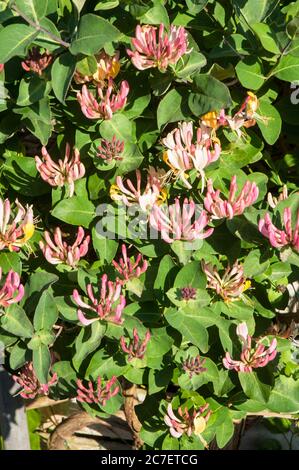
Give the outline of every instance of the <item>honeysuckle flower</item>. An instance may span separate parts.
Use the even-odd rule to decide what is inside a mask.
[[[180,289],[180,295],[183,300],[194,300],[196,297],[196,292],[197,292],[196,288],[191,287],[187,286]]]
[[[4,65],[6,64],[0,63],[0,73],[3,72],[4,68]]]
[[[60,228],[56,227],[52,241],[49,231],[45,231],[44,234],[45,241],[40,241],[39,245],[44,255],[48,262],[55,265],[63,263],[75,268],[81,258],[87,254],[90,240],[90,236],[89,235],[84,238],[85,235],[83,227],[78,227],[77,236],[74,243],[70,245],[62,239],[66,236],[62,233]]]
[[[91,284],[87,284],[87,292],[91,305],[83,301],[76,288],[73,292],[73,299],[76,304],[83,309],[96,314],[96,317],[91,319],[87,318],[80,308],[77,312],[79,321],[85,326],[87,326],[96,321],[101,320],[109,321],[120,325],[123,321],[121,315],[126,303],[125,297],[122,293],[122,284],[118,279],[114,282],[109,280],[106,274],[104,274],[101,279],[100,297],[96,298]]]
[[[213,140],[208,134],[204,135],[201,128],[197,128],[196,141],[197,142],[193,143],[193,123],[191,122],[183,122],[179,123],[177,128],[170,132],[162,141],[167,149],[163,155],[163,159],[171,169],[176,177],[181,179],[187,188],[192,188],[191,184],[187,181],[188,177],[188,171],[195,168],[202,178],[203,183],[204,181],[204,168],[219,158],[221,150],[219,139],[214,138]]]
[[[101,85],[106,80],[110,78],[115,78],[118,74],[120,70],[119,54],[118,50],[113,56],[108,55],[103,50],[96,54],[95,57],[97,64],[97,68],[96,72],[91,75],[82,75],[77,69],[74,75],[74,79],[77,84],[82,84],[87,83],[92,81],[96,84],[100,83]]]
[[[4,284],[1,282],[2,287],[0,289],[0,307],[7,307],[12,304],[19,302],[23,298],[24,292],[24,287],[20,281],[20,277],[17,273],[12,270],[11,269],[8,273],[4,282]],[[2,281],[2,276],[3,272],[0,266],[0,281]]]
[[[166,32],[164,24],[160,24],[159,28],[151,25],[137,25],[135,33],[135,38],[132,39],[132,45],[134,46],[134,50],[127,49],[127,53],[135,67],[140,70],[156,67],[161,71],[165,71],[170,64],[172,65],[177,63],[180,58],[187,52],[188,45],[187,34],[186,30],[180,26],[175,26],[171,25],[169,33]]]
[[[116,136],[114,135],[111,141],[104,139],[102,139],[101,144],[98,148],[98,152],[97,156],[109,163],[114,160],[119,161],[123,159],[122,154],[124,150],[124,141],[117,140]]]
[[[115,93],[113,90],[115,86],[112,78],[109,78],[107,88],[101,85],[98,85],[97,90],[99,102],[85,84],[84,86],[83,84],[82,91],[77,93],[77,99],[85,116],[90,119],[111,119],[114,113],[124,107],[127,101],[127,96],[129,92],[129,84],[125,80],[121,82],[119,91]]]
[[[267,195],[267,201],[270,207],[273,209],[277,206],[278,203],[288,198],[288,189],[286,185],[284,185],[283,188],[282,192],[280,193],[278,197],[273,197],[273,195],[269,192]]]
[[[263,367],[265,366],[276,357],[277,352],[276,348],[277,346],[277,342],[276,338],[272,339],[269,346],[267,347],[260,342],[262,341],[256,341],[256,345],[252,349],[252,337],[248,333],[248,329],[246,323],[244,322],[237,326],[236,332],[242,345],[242,351],[240,356],[240,360],[233,360],[227,351],[225,357],[223,360],[223,364],[225,368],[239,372],[252,372],[253,369]]]
[[[204,233],[204,229],[211,220],[204,209],[196,219],[196,212],[195,214],[196,204],[192,201],[185,198],[181,207],[180,199],[176,197],[174,204],[166,206],[154,205],[150,214],[150,223],[153,228],[161,233],[161,237],[165,242],[170,243],[174,242],[175,240],[192,241],[209,237],[213,233],[214,229],[210,227]]]
[[[147,270],[148,266],[147,260],[143,260],[143,256],[139,253],[133,261],[128,257],[126,245],[122,243],[122,247],[121,249],[122,253],[122,257],[118,261],[112,260],[113,265],[121,276],[120,282],[125,282],[133,278],[138,278]]]
[[[29,52],[27,57],[21,63],[23,69],[28,72],[31,71],[41,76],[44,70],[49,66],[53,59],[53,55],[47,51],[41,53],[38,47],[33,47]]]
[[[12,210],[10,201],[6,199],[3,201],[0,197],[0,250],[7,248],[11,251],[19,251],[20,248],[26,246],[28,242],[33,235],[35,230],[33,216],[32,206],[27,205],[25,209],[17,199],[15,202],[16,211]]]
[[[128,361],[130,361],[134,359],[134,358],[143,359],[144,356],[146,351],[147,345],[151,337],[150,331],[148,330],[145,335],[145,337],[143,341],[141,341],[136,328],[134,328],[133,331],[133,339],[127,342],[124,336],[121,336],[120,340],[120,344],[123,351],[127,354],[128,354]]]
[[[115,201],[120,201],[129,207],[135,204],[139,205],[141,210],[145,212],[151,209],[156,202],[165,200],[166,196],[165,189],[163,186],[163,180],[166,173],[162,170],[156,170],[151,166],[148,171],[146,188],[142,191],[142,179],[140,170],[136,169],[136,187],[128,177],[123,183],[123,179],[121,176],[117,176],[116,183],[111,186],[110,191],[110,197]]]
[[[251,282],[247,280],[244,274],[243,266],[236,261],[231,268],[229,265],[221,276],[216,267],[211,265],[210,263],[205,263],[203,260],[201,264],[204,273],[206,274],[208,283],[207,288],[215,290],[217,294],[223,298],[225,302],[229,302],[239,300],[242,296],[243,292],[251,287]]]
[[[184,362],[183,360],[182,366],[183,370],[189,374],[190,380],[193,376],[194,375],[198,375],[202,373],[207,371],[207,368],[203,367],[205,362],[206,362],[206,358],[201,359],[200,355],[195,356],[197,357],[191,358],[187,358]]]
[[[41,384],[38,379],[34,370],[32,362],[27,362],[23,367],[18,375],[13,375],[12,377],[15,382],[19,384],[22,388],[19,393],[22,398],[28,399],[32,399],[39,395],[48,395],[50,387],[56,384],[58,380],[57,374],[55,372],[46,384]]]
[[[53,187],[61,187],[68,183],[69,186],[69,194],[71,198],[74,193],[74,181],[75,181],[81,178],[85,175],[85,167],[80,160],[80,154],[78,149],[74,149],[72,157],[70,156],[71,150],[70,146],[67,142],[65,152],[65,160],[59,159],[58,162],[54,162],[47,151],[46,147],[42,146],[42,159],[38,156],[35,157],[36,167],[40,174],[42,179]]]
[[[220,195],[220,190],[214,190],[213,185],[213,181],[209,178],[207,185],[207,192],[204,201],[205,208],[212,216],[212,218],[217,219],[226,218],[231,219],[235,216],[243,214],[244,210],[251,205],[257,200],[259,192],[257,185],[253,182],[247,181],[238,196],[236,196],[237,190],[238,188],[235,174],[231,179],[229,195],[227,200],[222,199]]]
[[[283,216],[284,230],[279,229],[272,223],[270,215],[267,213],[259,222],[258,226],[259,230],[263,235],[269,239],[271,245],[275,248],[281,249],[285,246],[289,246],[295,250],[295,251],[299,252],[299,209],[297,215],[297,220],[294,229],[292,229],[292,218],[291,209],[288,207],[284,209]]]
[[[175,438],[180,438],[184,433],[189,437],[193,434],[199,437],[205,431],[207,423],[211,414],[211,411],[207,411],[209,407],[209,404],[205,404],[198,409],[191,412],[185,406],[184,411],[181,406],[178,410],[179,418],[174,414],[171,403],[167,408],[167,413],[164,418],[165,424],[169,427],[169,431],[171,435]],[[207,444],[204,442],[206,447]]]
[[[96,382],[96,386],[94,386],[93,382],[89,380],[87,388],[84,386],[82,380],[78,379],[77,382],[77,401],[90,404],[98,404],[102,406],[105,406],[108,400],[117,395],[120,389],[119,385],[115,385],[118,377],[114,376],[104,384],[101,377],[99,376]]]

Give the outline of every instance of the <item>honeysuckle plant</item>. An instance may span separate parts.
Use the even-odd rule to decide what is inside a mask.
[[[0,350],[5,349],[4,366],[18,384],[20,396],[28,400],[44,394],[55,400],[74,399],[86,412],[103,418],[124,409],[138,446],[148,449],[204,449],[225,447],[234,434],[235,424],[249,415],[287,415],[295,420],[299,414],[298,309],[299,236],[298,149],[298,2],[253,2],[249,0],[167,0],[96,2],[69,0],[13,0],[1,2],[0,27]],[[136,400],[128,399],[127,391],[142,391],[143,401],[134,407]],[[132,427],[131,417],[139,424]]]

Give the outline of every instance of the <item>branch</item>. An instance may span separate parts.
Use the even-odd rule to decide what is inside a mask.
[[[49,31],[45,28],[38,24],[33,21],[20,11],[18,7],[15,4],[12,8],[13,12],[14,11],[26,21],[29,25],[33,27],[38,31],[44,32],[47,35],[56,42],[67,48],[70,46],[70,43],[64,41],[59,37],[55,35]]]

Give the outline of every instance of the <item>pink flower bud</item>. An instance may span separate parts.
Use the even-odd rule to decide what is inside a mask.
[[[142,342],[140,339],[136,328],[134,328],[133,331],[133,340],[129,339],[128,343],[123,335],[120,339],[120,344],[123,351],[127,354],[128,354],[128,361],[130,361],[134,359],[135,358],[143,359],[143,358],[145,354],[147,345],[151,337],[150,331],[148,330],[145,335],[145,338]]]
[[[12,270],[10,270],[0,291],[0,306],[7,307],[12,304],[19,302],[23,298],[24,294],[24,286],[20,282],[20,278],[18,274]],[[0,268],[0,281],[2,278],[2,268]]]
[[[33,47],[30,51],[27,57],[24,61],[20,62],[24,70],[28,72],[31,71],[41,76],[43,71],[44,70],[50,65],[53,59],[53,55],[48,52],[50,51],[46,51],[42,54],[39,49],[37,47]]]
[[[269,239],[271,245],[275,248],[281,249],[285,246],[289,246],[293,248],[296,252],[299,252],[299,210],[297,213],[297,220],[294,229],[292,229],[292,216],[290,208],[285,208],[283,214],[284,231],[279,229],[272,223],[269,213],[267,213],[264,218],[259,221],[259,230],[263,235]]]
[[[114,387],[117,378],[115,375],[108,381],[104,384],[102,383],[102,379],[99,375],[95,388],[93,382],[89,381],[87,387],[84,386],[82,380],[78,379],[77,382],[77,401],[90,404],[98,404],[102,406],[105,406],[108,400],[117,395],[120,389],[118,385]]]
[[[32,362],[29,362],[24,365],[19,375],[13,375],[13,380],[19,384],[23,388],[19,393],[22,398],[28,399],[32,399],[39,395],[48,395],[50,387],[56,384],[58,380],[58,377],[56,373],[53,374],[49,381],[45,384],[41,384],[37,378],[34,370]]]
[[[139,253],[132,263],[131,259],[127,256],[127,249],[125,244],[122,245],[122,257],[119,259],[119,263],[114,260],[111,262],[121,276],[120,282],[121,281],[125,282],[133,278],[138,278],[146,271],[148,266],[147,261],[143,260],[143,256]]]

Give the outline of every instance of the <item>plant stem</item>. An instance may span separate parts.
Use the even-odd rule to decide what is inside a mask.
[[[56,42],[67,48],[70,46],[70,43],[64,41],[59,37],[53,34],[45,28],[38,24],[33,21],[20,11],[18,7],[15,4],[12,8],[13,12],[14,11],[26,21],[29,25],[33,27],[38,31],[44,32],[47,35]]]

